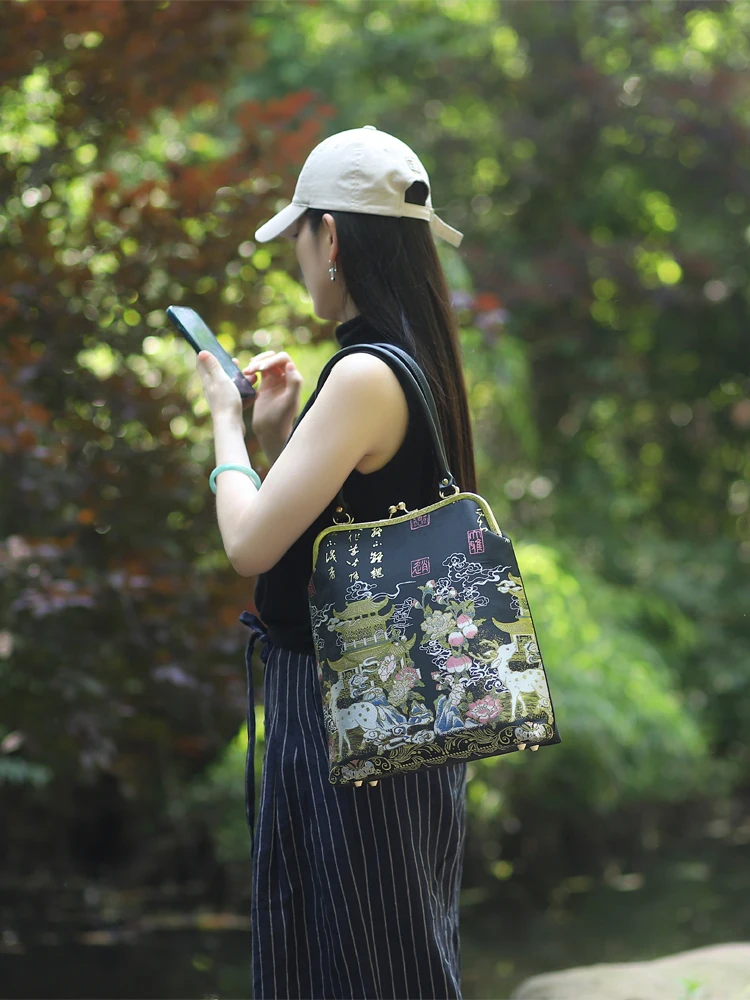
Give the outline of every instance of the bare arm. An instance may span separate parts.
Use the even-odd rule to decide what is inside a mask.
[[[256,436],[259,443],[264,454],[268,460],[269,468],[275,463],[287,442],[291,434],[291,430],[286,435],[258,434]]]
[[[335,497],[345,480],[365,455],[371,453],[389,432],[391,414],[398,411],[399,396],[406,403],[401,386],[387,363],[366,353],[356,353],[342,359],[333,368],[318,397],[282,451],[282,441],[277,441],[278,456],[259,489],[241,472],[226,471],[217,480],[217,513],[224,549],[237,574],[247,578],[269,570]],[[216,462],[241,462],[244,442],[236,421],[215,421]],[[272,452],[275,444],[264,441]]]

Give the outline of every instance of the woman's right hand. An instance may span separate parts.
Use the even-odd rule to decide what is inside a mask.
[[[242,372],[256,389],[257,394],[252,403],[252,429],[256,437],[261,439],[264,435],[284,440],[288,438],[298,411],[303,379],[288,353],[269,350],[254,356]]]

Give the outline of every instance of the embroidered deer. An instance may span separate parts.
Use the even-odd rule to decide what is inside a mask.
[[[367,702],[356,702],[346,708],[339,709],[337,704],[345,679],[341,677],[331,686],[331,710],[339,738],[339,757],[343,752],[343,742],[346,738],[349,753],[353,752],[351,742],[347,730],[357,728],[373,730],[378,729],[378,712],[375,706]]]
[[[516,708],[517,702],[522,702],[524,715],[528,710],[525,696],[533,693],[537,695],[541,701],[548,703],[549,693],[545,676],[542,668],[536,667],[521,671],[507,670],[503,678],[503,682],[512,696],[511,719],[516,720]]]

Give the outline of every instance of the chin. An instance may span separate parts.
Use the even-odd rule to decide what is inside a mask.
[[[314,302],[313,307],[315,315],[321,320],[336,321],[337,317],[333,309],[322,307],[318,308]]]

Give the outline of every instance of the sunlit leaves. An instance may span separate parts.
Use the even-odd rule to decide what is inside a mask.
[[[522,79],[531,69],[528,55],[528,45],[520,39],[518,34],[511,26],[506,24],[496,28],[491,34],[492,57],[495,64],[504,75],[514,80]]]
[[[591,316],[601,325],[617,329],[620,324],[620,316],[617,309],[616,304],[613,300],[617,292],[617,285],[608,278],[598,278],[593,282],[592,287],[595,299],[590,306]]]
[[[77,148],[74,152],[74,159],[82,166],[88,166],[94,162],[99,152],[93,143],[85,143]]]
[[[611,613],[619,600],[592,576],[571,567],[561,553],[540,545],[519,545],[518,557],[536,624],[561,731],[566,728],[569,755],[592,762],[586,785],[577,790],[592,808],[611,808],[625,797],[655,794],[667,798],[682,796],[698,788],[705,775],[706,742],[698,724],[685,711],[666,666],[658,651]],[[538,760],[520,768],[527,774],[539,766],[545,769],[551,795],[555,784],[552,774],[563,762],[549,753],[544,762],[540,751]],[[635,593],[618,605],[621,616],[638,616],[640,598]],[[684,760],[690,759],[693,767],[685,769]]]
[[[690,32],[690,41],[695,48],[704,53],[710,53],[718,47],[723,35],[723,28],[721,20],[712,13],[705,10],[695,10],[688,13],[685,20]]]
[[[595,280],[592,287],[594,294],[599,300],[606,301],[611,300],[617,291],[617,286],[613,281],[603,278]]]
[[[650,218],[650,222],[655,229],[665,232],[672,232],[677,226],[677,220],[676,213],[667,195],[659,191],[650,191],[641,193],[641,204]]]
[[[52,186],[54,194],[65,207],[65,215],[59,220],[67,226],[73,228],[87,219],[92,200],[91,175],[84,173],[67,181],[55,181]]]
[[[260,247],[251,255],[251,262],[256,269],[262,271],[267,269],[270,267],[272,258],[269,250],[264,247]]]
[[[369,31],[381,34],[388,33],[392,28],[392,24],[391,20],[386,12],[382,10],[373,10],[370,14],[366,15],[364,20],[365,26]]]
[[[482,26],[496,23],[500,9],[498,0],[436,0],[441,13],[452,21],[472,25]],[[428,5],[422,0],[423,11]]]
[[[473,183],[475,191],[484,193],[492,191],[496,187],[506,184],[508,180],[508,176],[496,159],[489,157],[482,157],[477,162],[474,169],[474,176]]]
[[[513,140],[510,147],[513,156],[522,161],[527,160],[532,160],[537,151],[537,147],[534,141],[525,137]]]
[[[116,254],[109,252],[110,253],[92,254],[88,261],[88,267],[91,274],[95,276],[110,275],[116,273],[119,267],[118,260]]]
[[[655,288],[659,285],[673,285],[679,283],[683,273],[681,267],[671,254],[662,251],[650,250],[643,246],[637,246],[634,251],[634,262],[639,274],[640,280],[645,288]]]
[[[55,121],[62,104],[59,96],[52,87],[48,67],[40,65],[22,80],[18,88],[3,88],[0,92],[0,154],[7,156],[7,166],[13,167],[21,163],[30,163],[38,160],[41,150],[54,146],[58,140],[57,126]]]
[[[109,379],[117,369],[121,361],[121,356],[107,344],[103,343],[91,348],[85,349],[79,352],[76,359],[78,365],[91,371],[98,379],[103,380]]]
[[[265,276],[264,283],[260,290],[260,298],[262,305],[258,312],[258,322],[261,326],[271,328],[282,327],[290,309],[294,309],[294,314],[312,321],[317,325],[320,321],[314,318],[312,300],[304,285],[289,273],[279,270],[271,270]]]

